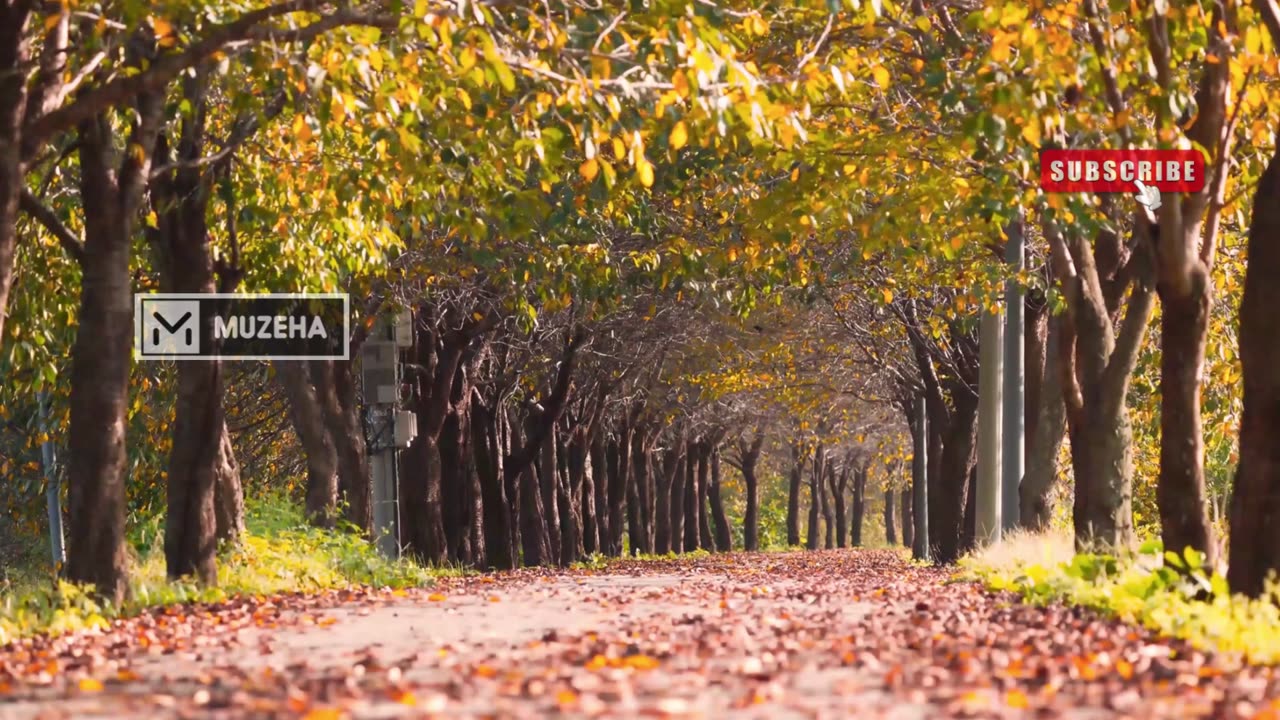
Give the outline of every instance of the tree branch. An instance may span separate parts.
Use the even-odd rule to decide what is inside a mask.
[[[74,235],[58,217],[52,209],[45,205],[28,190],[24,188],[20,200],[21,210],[35,219],[50,232],[73,259],[83,267],[85,260],[85,253],[82,241]]]
[[[73,103],[43,114],[29,123],[24,136],[24,157],[28,156],[53,135],[66,130],[110,107],[121,104],[139,94],[159,91],[181,72],[204,61],[230,43],[247,40],[260,41],[287,41],[307,39],[328,30],[347,25],[383,25],[394,22],[392,18],[348,10],[338,10],[305,27],[294,30],[272,30],[261,27],[264,23],[279,17],[301,11],[318,12],[326,3],[322,0],[287,0],[280,3],[246,13],[235,20],[216,26],[204,37],[183,50],[159,57],[144,70],[135,74],[114,79],[82,94]]]

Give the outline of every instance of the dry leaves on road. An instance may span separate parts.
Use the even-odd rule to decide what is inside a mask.
[[[614,563],[601,572],[536,570],[447,580],[427,591],[361,591],[248,599],[215,605],[170,608],[113,624],[109,632],[22,641],[0,650],[0,717],[68,716],[365,717],[793,717],[1180,717],[1267,718],[1280,714],[1280,681],[1269,668],[1239,667],[1177,642],[1159,642],[1145,632],[1077,609],[1029,607],[966,583],[950,583],[948,570],[911,566],[889,551],[831,551],[781,554],[734,554],[693,559]]]

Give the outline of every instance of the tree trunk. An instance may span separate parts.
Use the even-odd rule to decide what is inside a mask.
[[[701,493],[698,486],[698,465],[700,453],[699,445],[695,442],[691,441],[686,444],[686,456],[684,466],[684,490],[683,505],[684,525],[683,552],[689,552],[699,549],[701,545],[701,528],[704,522],[703,513],[700,512],[699,501]]]
[[[22,133],[27,107],[31,59],[28,22],[35,4],[27,2],[7,2],[0,5],[0,348],[4,343],[8,301],[12,286],[17,243],[17,227],[21,196],[25,186],[26,169],[22,157]]]
[[[333,400],[323,402],[326,424],[335,441],[338,463],[339,496],[345,503],[346,520],[366,534],[372,533],[372,478],[357,392],[353,363],[348,360],[329,361]]]
[[[215,495],[214,500],[216,523],[216,538],[219,543],[229,545],[237,545],[245,533],[244,500],[239,468],[230,436],[224,423],[221,433],[219,456],[215,473]]]
[[[472,451],[482,499],[482,513],[485,556],[484,567],[499,569],[509,569],[514,568],[518,550],[512,543],[510,508],[503,481],[502,460],[504,452],[500,440],[499,415],[497,411],[482,402],[476,401],[472,403]]]
[[[214,499],[225,424],[222,402],[223,374],[219,360],[178,363],[175,417],[166,486],[165,555],[169,578],[193,575],[205,585],[216,582],[217,524]],[[217,290],[207,214],[211,177],[197,167],[185,167],[150,177],[150,195],[157,220],[156,230],[150,234],[161,272],[161,287],[168,292],[208,294]],[[198,70],[183,79],[183,94],[192,110],[183,120],[177,147],[177,162],[193,162],[203,156],[206,110],[206,71]],[[204,319],[197,329],[202,347],[213,348],[212,319]],[[171,160],[167,138],[159,136],[154,148],[154,156],[166,166]]]
[[[85,120],[79,127],[80,193],[84,211],[85,240],[78,329],[72,351],[68,474],[70,526],[66,574],[69,581],[93,584],[100,597],[117,604],[128,594],[124,540],[126,436],[129,379],[133,325],[130,261],[133,226],[150,166],[149,153],[158,130],[163,97],[145,95],[138,98],[138,122],[127,145],[143,148],[141,153],[127,153],[119,170],[110,166],[115,142],[106,113]]]
[[[835,527],[827,485],[826,478],[830,473],[829,462],[825,454],[821,452],[815,454],[815,471],[813,481],[813,486],[819,495],[821,512],[824,530],[824,549],[833,549],[835,545]]]
[[[1051,222],[1043,226],[1050,245],[1056,276],[1060,278],[1068,309],[1059,346],[1062,364],[1060,371],[1070,439],[1076,496],[1072,512],[1077,546],[1085,550],[1101,544],[1104,548],[1127,547],[1133,540],[1131,496],[1133,472],[1131,434],[1125,398],[1155,301],[1148,282],[1151,270],[1148,243],[1138,242],[1132,253],[1115,232],[1103,232],[1091,243],[1077,232],[1065,237]],[[1119,331],[1114,326],[1122,303],[1125,308]]]
[[[758,529],[759,525],[759,486],[756,467],[764,436],[758,433],[750,445],[740,441],[739,447],[740,451],[741,469],[743,475],[745,492],[744,533],[744,550],[751,552],[759,551]]]
[[[470,446],[471,428],[470,390],[465,365],[459,365],[452,396],[451,407],[440,435],[440,445],[442,476],[442,516],[449,556],[452,562],[465,566],[473,566],[483,561],[482,515],[483,511],[479,479]]]
[[[583,543],[581,531],[581,512],[576,501],[577,495],[573,490],[571,482],[568,453],[568,437],[571,433],[567,429],[559,435],[556,451],[557,461],[556,483],[561,543],[559,557],[559,564],[566,567],[578,561],[583,556]]]
[[[962,555],[976,546],[977,532],[977,496],[978,472],[975,464],[970,472],[964,513],[963,528],[957,554]]]
[[[1187,547],[1206,553],[1206,563],[1210,568],[1217,564],[1217,551],[1207,513],[1207,497],[1204,473],[1204,447],[1201,414],[1201,386],[1209,319],[1213,303],[1212,281],[1206,268],[1197,262],[1192,269],[1188,294],[1180,295],[1163,283],[1159,286],[1161,299],[1160,466],[1156,492],[1164,548],[1179,554]]]
[[[569,447],[569,472],[571,491],[580,510],[582,552],[587,556],[598,554],[600,546],[596,507],[595,470],[592,464],[591,450],[598,432],[595,428],[587,428],[575,434],[574,440]]]
[[[273,367],[284,391],[291,422],[303,449],[308,470],[304,508],[309,522],[320,527],[330,526],[334,515],[338,489],[337,455],[331,438],[325,427],[323,414],[307,361],[274,361]]]
[[[886,489],[884,495],[884,520],[887,545],[897,545],[895,506],[895,492],[891,489]]]
[[[789,481],[787,520],[787,541],[789,546],[798,546],[800,542],[799,518],[800,512],[800,500],[804,455],[800,445],[797,441],[791,446],[792,466]]]
[[[854,469],[854,486],[851,516],[851,543],[853,547],[861,547],[863,543],[862,538],[862,529],[865,510],[865,493],[867,477],[867,469],[863,467]]]
[[[609,455],[609,444],[607,440],[607,431],[603,428],[597,427],[591,438],[590,445],[590,472],[595,493],[594,516],[598,541],[596,552],[605,555],[613,555],[612,544],[611,506],[622,499],[610,492],[612,477]]]
[[[442,469],[439,442],[450,408],[450,399],[458,366],[467,343],[465,338],[456,333],[441,333],[436,330],[437,319],[431,305],[421,305],[413,310],[413,355],[415,371],[410,378],[411,391],[408,405],[417,416],[418,434],[407,449],[400,453],[400,528],[402,540],[409,554],[428,564],[441,565],[449,558],[449,546],[443,522]],[[513,474],[523,471],[521,466]]]
[[[901,494],[901,517],[902,531],[901,535],[903,547],[913,548],[913,529],[914,527],[912,493],[909,485]]]
[[[542,566],[554,564],[551,541],[546,524],[547,513],[542,503],[542,493],[538,476],[538,467],[529,464],[521,474],[520,501],[520,532],[523,545],[523,563],[527,566]]]
[[[632,474],[632,462],[630,457],[631,439],[632,434],[629,425],[625,424],[610,441],[607,448],[608,476],[608,518],[609,540],[607,554],[614,557],[622,556],[623,549],[623,536],[624,526],[629,524],[634,532],[636,503],[632,498],[634,494],[634,483],[630,482]],[[629,518],[631,523],[623,522]]]
[[[551,554],[548,559],[550,564],[559,565],[561,561],[562,539],[562,530],[560,522],[560,509],[558,499],[558,446],[560,433],[555,423],[548,427],[546,442],[542,443],[537,473],[546,530]]]
[[[816,550],[819,546],[819,535],[820,507],[822,500],[821,489],[816,479],[819,470],[817,457],[815,454],[814,471],[810,475],[808,483],[810,499],[808,511],[806,534],[806,550]]]
[[[628,447],[620,446],[618,456],[619,471],[615,476],[625,485],[627,501],[625,505],[626,510],[629,553],[633,556],[640,554],[645,546],[645,532],[643,526],[641,488],[643,483],[641,465],[643,461],[639,455],[634,454],[635,442],[624,437],[623,441]]]
[[[972,393],[960,390],[953,394],[953,408],[941,451],[938,514],[937,521],[930,517],[930,538],[936,549],[933,557],[939,564],[951,564],[959,558],[964,544],[966,510],[969,504],[969,485],[975,462],[977,399]]]
[[[698,533],[699,547],[708,550],[719,549],[713,536],[711,515],[708,511],[709,489],[710,457],[714,449],[705,441],[698,445],[698,462],[696,479],[697,491],[696,503],[698,508]]]
[[[221,400],[222,376],[220,363],[185,362],[179,364],[176,411],[167,482],[167,502],[165,524],[165,551],[167,576],[172,579],[193,574],[203,585],[216,583],[217,526],[214,500],[218,463],[222,448],[221,441],[225,423]],[[212,333],[202,326],[201,333],[211,339]]]
[[[1275,152],[1256,189],[1248,238],[1247,265],[1240,314],[1239,339],[1243,378],[1243,409],[1239,445],[1239,461],[1231,498],[1228,579],[1231,591],[1261,598],[1268,575],[1280,571],[1280,444],[1275,441],[1280,435],[1280,331],[1276,328],[1275,313],[1280,301],[1280,225],[1280,151]]]
[[[684,481],[681,465],[684,460],[684,447],[680,442],[663,452],[662,467],[657,477],[658,488],[657,554],[662,555],[668,552],[680,552],[685,545]]]
[[[1061,341],[1063,318],[1050,319],[1044,349],[1043,380],[1038,385],[1038,403],[1032,414],[1037,420],[1028,427],[1030,442],[1026,475],[1020,487],[1020,520],[1023,526],[1035,532],[1048,528],[1052,518],[1051,495],[1056,480],[1059,455],[1064,435],[1066,417],[1061,385],[1061,353],[1058,346]]]
[[[732,552],[732,536],[721,493],[721,463],[719,447],[712,447],[709,452],[710,474],[708,485],[708,499],[713,527],[714,548],[719,552]]]
[[[441,460],[437,436],[420,433],[408,448],[399,453],[400,527],[401,538],[408,553],[422,562],[442,566],[447,558],[447,545],[442,523],[440,489],[442,478]]]
[[[635,493],[629,496],[629,504],[635,505],[634,532],[631,538],[632,554],[649,554],[654,552],[656,533],[656,491],[652,458],[646,433],[642,431],[636,431],[633,436],[631,456],[632,464],[632,475],[629,481]]]
[[[848,544],[848,519],[846,507],[846,491],[848,484],[851,463],[845,461],[838,472],[834,470],[828,474],[835,521],[836,544],[838,548],[845,548]]]

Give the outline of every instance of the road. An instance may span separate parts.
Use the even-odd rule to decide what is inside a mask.
[[[0,650],[0,718],[109,717],[274,717],[337,718],[448,717],[892,718],[904,720],[944,717],[1170,718],[1174,717],[1265,718],[1280,690],[1280,675],[1266,668],[1238,667],[1175,642],[1159,642],[1144,631],[1073,609],[1029,607],[952,579],[949,570],[914,566],[890,550],[860,550],[775,554],[734,554],[663,561],[623,561],[598,570],[534,570],[442,580],[437,587],[410,591],[358,591],[265,599],[170,610],[116,623],[108,633],[29,641]]]

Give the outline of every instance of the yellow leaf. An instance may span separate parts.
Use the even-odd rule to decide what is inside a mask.
[[[688,139],[688,134],[686,125],[684,121],[679,121],[673,128],[669,137],[669,144],[673,150],[678,150],[686,144]]]
[[[579,173],[589,182],[593,180],[597,175],[599,171],[599,163],[594,157],[582,163],[579,168]]]
[[[654,181],[654,169],[651,163],[642,157],[640,161],[637,165],[637,175],[642,185],[647,188],[652,186]]]
[[[894,295],[892,291],[887,288],[882,288],[882,295],[885,303],[887,304],[892,303]]]
[[[442,594],[438,593],[433,593],[428,596],[428,600],[432,602],[440,602],[445,600],[446,596]]]
[[[302,142],[306,142],[312,139],[313,134],[309,125],[303,115],[297,115],[292,125],[292,132],[295,138]]]
[[[1025,124],[1022,129],[1021,134],[1023,138],[1032,145],[1038,148],[1041,142],[1041,127],[1037,118]]]
[[[616,137],[612,139],[612,144],[616,160],[623,160],[626,156],[626,150],[624,144],[620,138]]]
[[[84,692],[101,692],[104,688],[103,683],[95,678],[82,678],[78,683],[79,689]]]
[[[1017,709],[1026,709],[1029,705],[1029,700],[1026,694],[1022,691],[1018,689],[1014,689],[1009,691],[1006,697],[1006,703],[1009,707]]]
[[[889,71],[881,65],[877,65],[872,72],[874,80],[880,87],[885,88],[889,86],[891,79]]]

